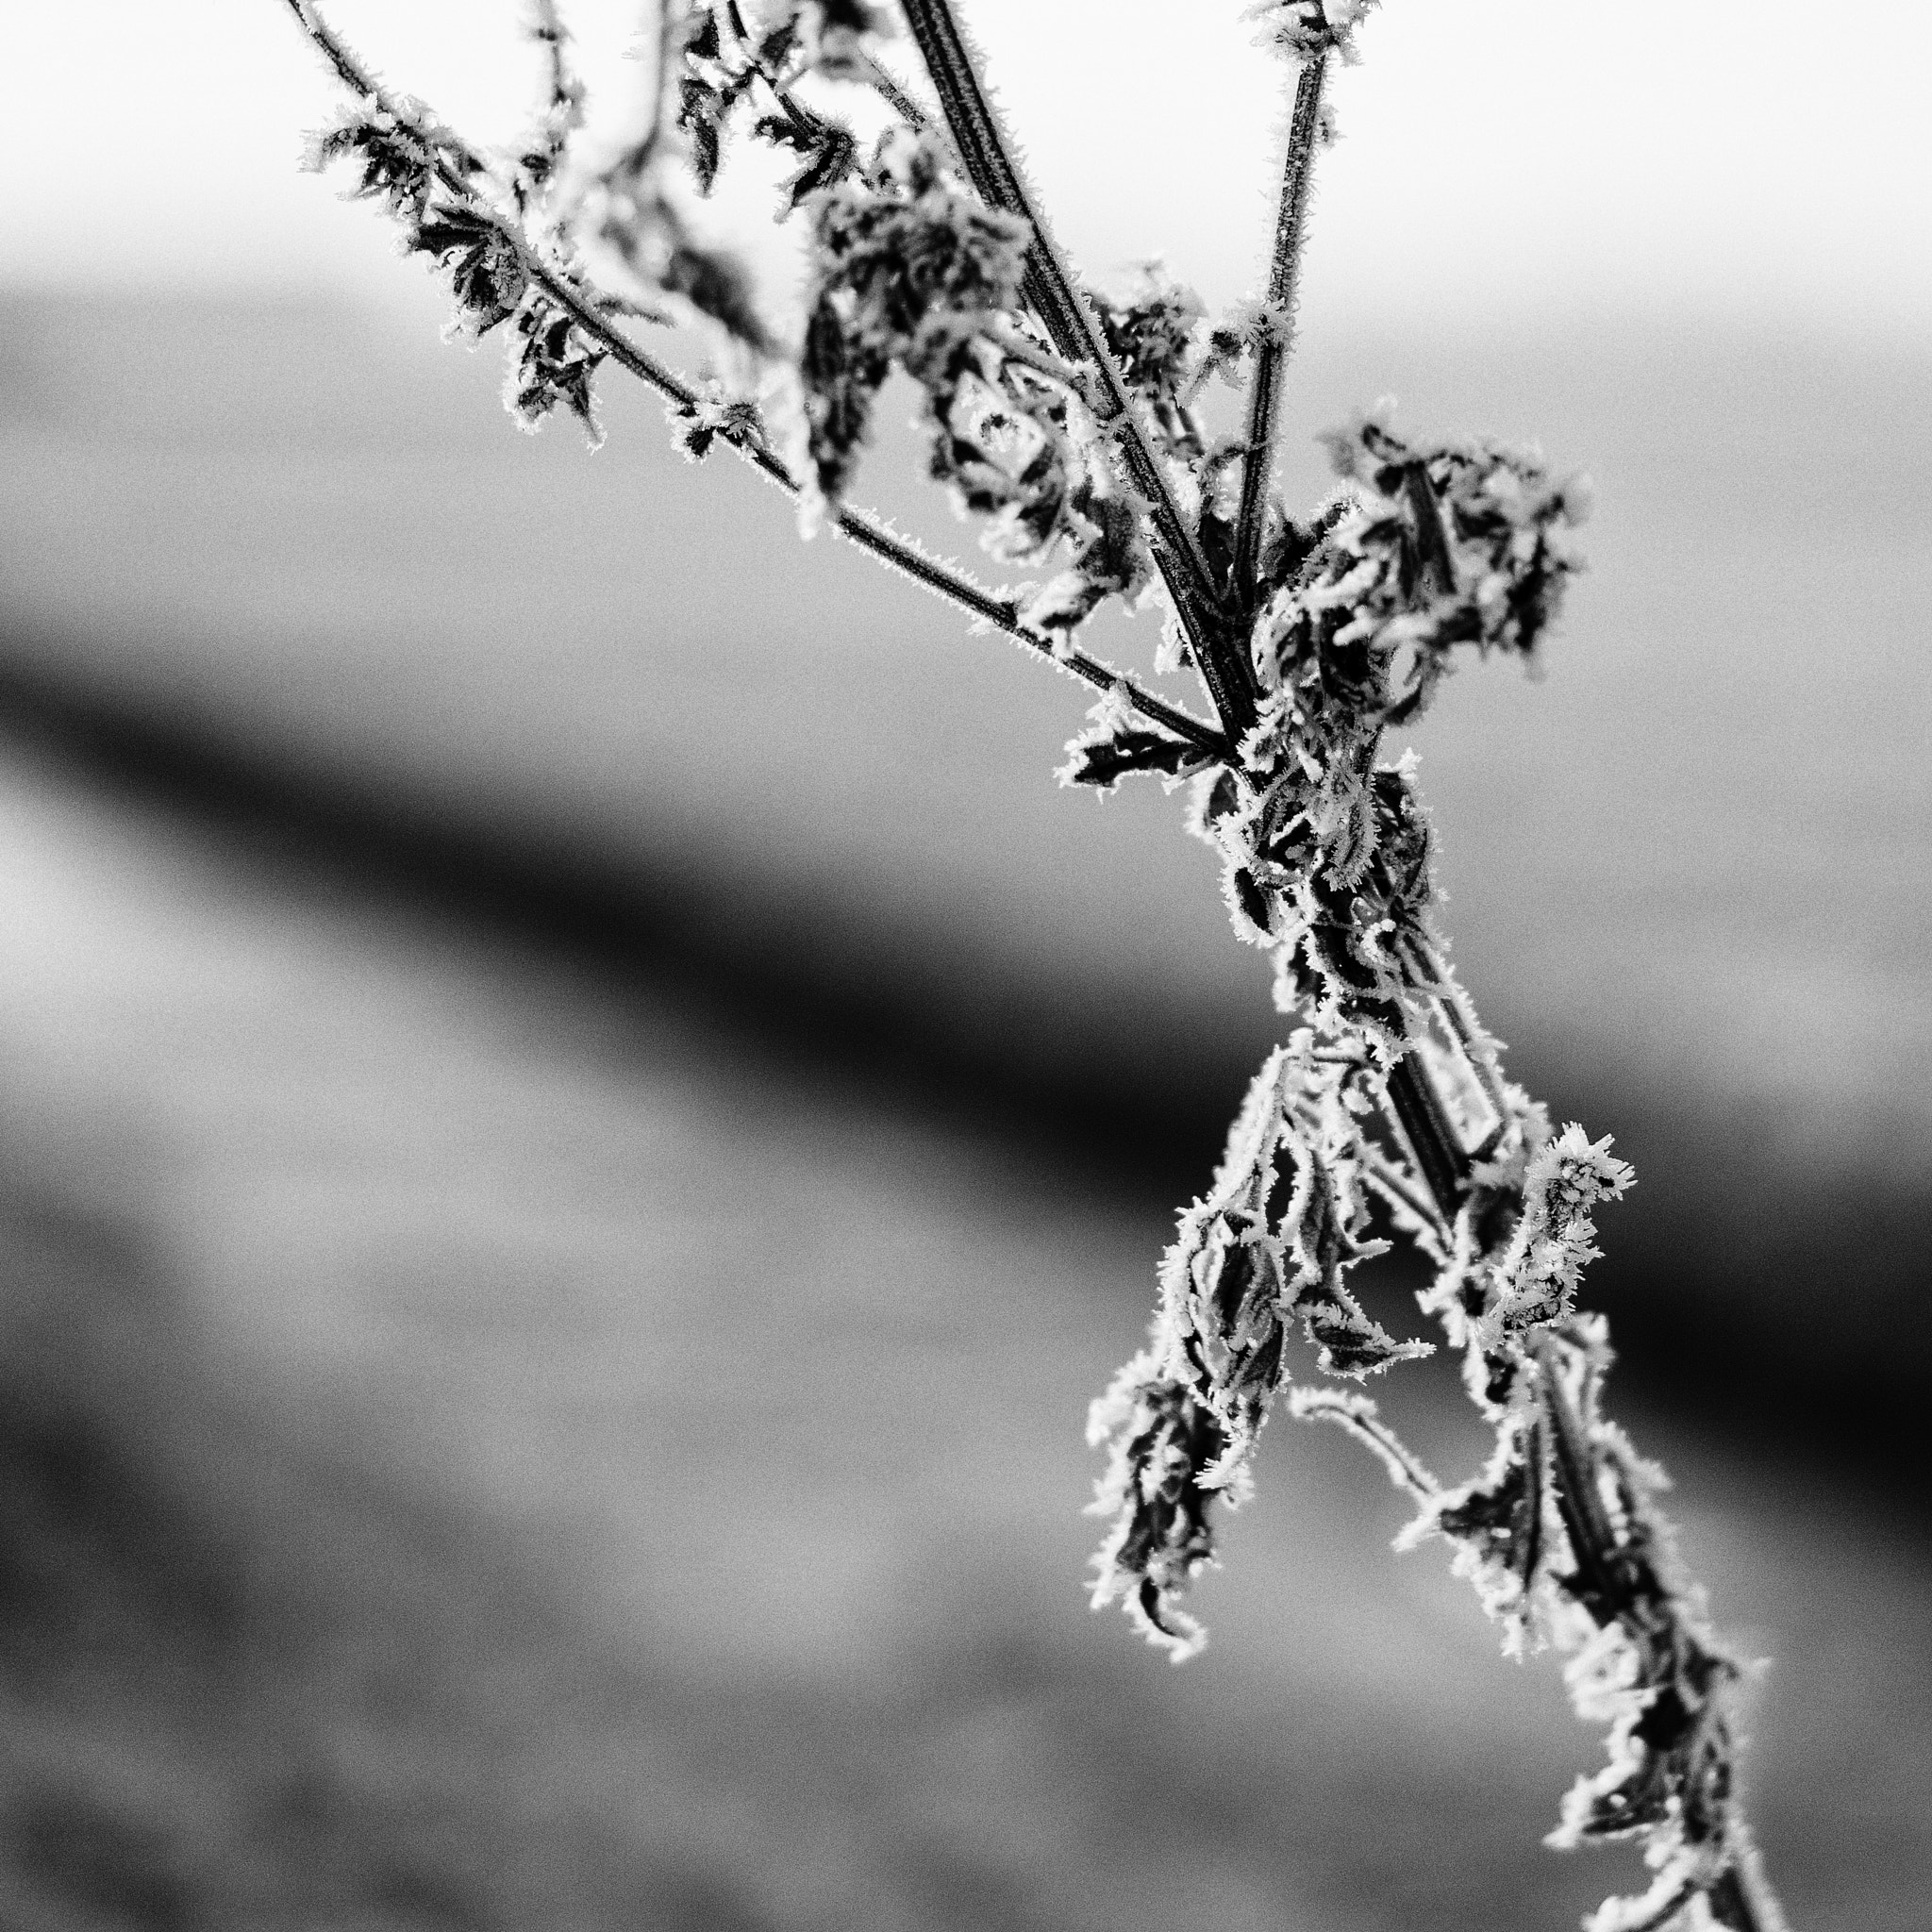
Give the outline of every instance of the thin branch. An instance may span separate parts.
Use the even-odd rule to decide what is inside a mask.
[[[1267,297],[1248,399],[1247,430],[1234,553],[1234,578],[1242,601],[1252,600],[1275,439],[1280,377],[1290,351],[1308,197],[1328,59],[1324,53],[1305,62],[1298,79],[1291,123]]]
[[[568,49],[569,35],[558,11],[557,0],[530,0],[525,32],[542,51],[546,78],[544,106],[534,158],[541,166],[540,181],[547,181],[561,164],[573,131],[582,125],[585,96],[584,88],[572,66]]]
[[[1145,691],[1134,680],[1086,651],[1058,652],[1050,641],[1023,624],[1016,602],[978,585],[964,574],[928,556],[862,513],[841,508],[835,523],[840,534],[986,624],[1055,662],[1099,691],[1120,691],[1141,716],[1167,728],[1216,760],[1226,760],[1232,750],[1225,737],[1208,723]],[[782,485],[795,496],[798,487],[787,477]]]
[[[1093,403],[1093,384],[1088,372],[1027,341],[1008,324],[989,329],[988,335],[1008,359],[1024,365],[1042,377],[1076,397],[1091,408]],[[1006,318],[996,318],[996,325]]]
[[[840,535],[985,625],[1003,632],[1099,691],[1120,693],[1149,722],[1158,724],[1211,758],[1224,760],[1231,754],[1228,741],[1216,727],[1147,691],[1130,677],[1084,650],[1066,651],[1024,623],[1015,601],[980,585],[956,568],[927,554],[866,513],[840,506],[832,516]],[[681,411],[693,411],[704,398],[698,388],[618,329],[575,283],[540,257],[516,221],[482,201],[462,170],[439,158],[437,176],[446,190],[493,225],[515,250],[525,273],[612,360]],[[331,29],[311,0],[284,0],[290,10],[346,87],[391,112],[401,113],[396,102]],[[801,486],[759,432],[724,425],[718,435],[766,478],[795,499]],[[473,173],[486,173],[482,158],[456,134],[439,125],[437,139]]]
[[[1578,1568],[1596,1605],[1602,1606],[1599,1624],[1628,1611],[1634,1601],[1633,1584],[1595,1480],[1595,1457],[1563,1380],[1557,1341],[1546,1334],[1538,1336],[1533,1345],[1542,1407],[1551,1425],[1551,1446],[1557,1474],[1557,1502]]]
[[[1411,1184],[1399,1166],[1370,1142],[1365,1141],[1364,1151],[1368,1157],[1363,1165],[1364,1184],[1380,1194],[1389,1205],[1407,1213],[1424,1227],[1431,1230],[1431,1241],[1443,1232],[1436,1204],[1426,1192]]]
[[[1416,1052],[1407,1053],[1390,1071],[1386,1086],[1391,1110],[1434,1203],[1436,1217],[1446,1230],[1454,1224],[1467,1181],[1468,1157],[1457,1141],[1447,1112]]]
[[[867,52],[862,55],[864,79],[914,131],[924,131],[928,125],[928,118],[924,111],[907,92],[889,69],[873,54]]]
[[[1381,1421],[1375,1404],[1366,1397],[1317,1385],[1303,1385],[1291,1391],[1287,1407],[1298,1419],[1326,1421],[1336,1424],[1368,1447],[1380,1459],[1393,1486],[1426,1504],[1440,1494],[1441,1484],[1390,1426]]]
[[[1062,665],[1074,675],[1099,691],[1122,690],[1137,710],[1218,759],[1228,756],[1227,739],[1211,725],[1149,693],[1131,679],[1082,650],[1062,656],[1046,637],[1023,624],[1018,605],[921,550],[861,511],[839,506],[831,519],[840,534],[975,618]],[[524,251],[531,277],[628,372],[680,408],[690,408],[699,401],[699,391],[674,371],[657,360],[591,307],[577,291],[528,253],[520,237],[506,230]],[[760,439],[726,428],[719,434],[764,476],[795,499],[802,488],[779,457]]]
[[[1417,948],[1411,956],[1411,967],[1439,989],[1430,994],[1431,1003],[1458,1047],[1486,1100],[1497,1116],[1500,1124],[1507,1127],[1513,1115],[1496,1055],[1496,1044],[1483,1029],[1467,994],[1443,959],[1431,948]]]
[[[1193,529],[1180,509],[1163,467],[1091,310],[1075,291],[1071,271],[1027,190],[947,0],[905,0],[904,10],[969,176],[987,205],[1024,219],[1034,232],[1025,284],[1026,296],[1062,357],[1092,367],[1098,379],[1093,413],[1120,453],[1125,479],[1146,501],[1153,523],[1157,561],[1224,725],[1237,738],[1253,724],[1257,689],[1245,651],[1229,646],[1220,592]]]

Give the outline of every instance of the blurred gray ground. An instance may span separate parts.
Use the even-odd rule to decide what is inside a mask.
[[[1050,784],[1078,694],[830,543],[796,548],[784,504],[732,463],[685,471],[645,405],[614,404],[608,450],[515,438],[494,408],[495,359],[437,350],[427,325],[301,310],[10,306],[0,337],[0,689],[25,712],[122,726],[120,790],[9,739],[0,798],[0,1236],[8,1254],[0,1435],[6,1925],[1507,1926],[1566,1924],[1628,1871],[1537,1852],[1563,1783],[1595,1757],[1546,1665],[1512,1670],[1436,1557],[1386,1554],[1401,1511],[1344,1442],[1280,1427],[1207,1604],[1217,1645],[1178,1674],[1081,1608],[1084,1403],[1137,1341],[1172,1202],[1101,1194],[1056,1162],[782,1072],[694,1005],[554,944],[411,904],[300,845],[254,844],[157,811],[142,750],[192,745],[277,785],[356,801],[363,828],[465,827],[466,850],[630,879],[708,962],[761,961],[768,1038],[818,989],[950,1043],[936,1062],[1216,1118],[1274,1032],[1261,962],[1227,940],[1208,863],[1158,791],[1095,804]],[[1913,1436],[1932,1354],[1924,1253],[1932,1034],[1926,958],[1928,396],[1923,362],[1609,328],[1584,341],[1436,343],[1311,331],[1295,407],[1308,428],[1391,387],[1415,425],[1532,431],[1600,480],[1592,561],[1543,684],[1472,668],[1421,732],[1462,968],[1522,1074],[1638,1160],[1593,1290],[1653,1358],[1682,1356],[1712,1410],[1757,1411],[1756,1446],[1640,1413],[1678,1471],[1690,1552],[1725,1623],[1771,1655],[1753,1763],[1764,1835],[1802,1925],[1924,1926],[1932,1726],[1922,1507],[1871,1468],[1774,1457],[1814,1374],[1837,1436]],[[1445,1468],[1476,1453],[1426,1374],[1407,1399]]]
[[[297,875],[86,789],[14,747],[0,777],[0,1922],[26,1932],[125,1927],[1208,1928],[1555,1927],[1630,1875],[1628,1858],[1560,1859],[1536,1848],[1562,1786],[1595,1757],[1546,1660],[1511,1667],[1438,1554],[1390,1555],[1399,1505],[1346,1441],[1277,1424],[1256,1504],[1233,1522],[1227,1569],[1201,1589],[1215,1645],[1179,1673],[1082,1605],[1083,1405],[1137,1341],[1164,1220],[1045,1184],[988,1146],[814,1092],[543,948],[497,945],[322,874]],[[1778,1659],[1757,1697],[1753,1802],[1798,1925],[1917,1932],[1932,1885],[1932,1642],[1924,1540],[1854,1483],[1738,1457],[1639,1413],[1641,1438],[1675,1463],[1688,1554],[1742,1641]],[[1391,1398],[1445,1470],[1476,1455],[1447,1383],[1419,1375]]]
[[[672,453],[653,401],[609,383],[610,446],[589,458],[567,424],[522,439],[497,408],[498,358],[438,347],[427,283],[418,308],[383,316],[314,308],[12,301],[0,338],[0,686],[238,760],[275,787],[354,800],[377,839],[436,824],[546,878],[594,874],[717,973],[746,973],[774,1013],[825,992],[955,1084],[1027,1082],[1027,1101],[1191,1124],[1189,1175],[1276,1029],[1260,957],[1229,941],[1208,857],[1180,831],[1180,803],[1145,785],[1102,804],[1051,781],[1085,694],[839,543],[797,544],[788,505],[728,458],[693,470]],[[1541,436],[1557,467],[1588,466],[1599,486],[1591,562],[1539,683],[1502,664],[1465,669],[1418,732],[1459,962],[1520,1077],[1633,1158],[1642,1177],[1599,1275],[1645,1369],[1678,1362],[1735,1412],[1798,1407],[1815,1379],[1839,1407],[1876,1381],[1889,1418],[1932,1377],[1932,1294],[1921,1232],[1932,1208],[1932,903],[1926,882],[1932,725],[1932,367],[1924,352],[1601,319],[1557,335],[1462,339],[1427,331],[1397,335],[1311,317],[1288,405],[1289,498],[1312,504],[1326,486],[1311,432],[1387,389],[1414,426]],[[915,454],[888,437],[870,481],[894,506],[909,500]],[[928,491],[910,521],[971,554]],[[1152,617],[1102,641],[1144,666]],[[1884,1450],[1924,1462],[1911,1431],[1890,1428]]]

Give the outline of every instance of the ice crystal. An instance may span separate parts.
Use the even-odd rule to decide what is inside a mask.
[[[1510,1245],[1492,1272],[1478,1340],[1491,1346],[1506,1332],[1520,1333],[1564,1319],[1572,1312],[1583,1267],[1598,1256],[1591,1209],[1598,1201],[1619,1199],[1635,1181],[1634,1170],[1609,1154],[1611,1136],[1591,1142],[1579,1124],[1573,1123],[1531,1158],[1523,1180],[1523,1207]]]
[[[1350,63],[1359,58],[1354,34],[1377,0],[1262,0],[1248,9],[1248,17],[1263,24],[1263,38],[1298,61],[1307,62],[1322,58],[1332,53]]]

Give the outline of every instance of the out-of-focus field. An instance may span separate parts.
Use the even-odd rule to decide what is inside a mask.
[[[1629,1858],[1558,1859],[1534,1846],[1567,1779],[1595,1757],[1546,1660],[1513,1668],[1437,1552],[1390,1556],[1398,1504],[1346,1441],[1279,1424],[1265,1444],[1261,1490],[1201,1594],[1216,1644],[1181,1673],[1081,1606],[1082,1405],[1136,1341],[1163,1219],[1054,1185],[987,1145],[785,1080],[658,1003],[540,944],[516,946],[107,797],[9,745],[0,792],[0,1920],[23,1932],[173,1928],[855,1928],[1546,1929],[1632,1876]],[[1779,1658],[1757,1699],[1753,1802],[1798,1924],[1917,1932],[1931,1886],[1932,1662],[1924,1545],[1853,1481],[1737,1458],[1639,1414],[1643,1439],[1676,1463],[1689,1556],[1748,1645]],[[1391,1395],[1445,1470],[1474,1455],[1452,1391],[1424,1375]]]
[[[0,672],[13,705],[132,722],[135,749],[186,745],[281,790],[352,805],[365,841],[439,827],[537,877],[626,900],[633,932],[675,946],[776,1016],[832,999],[858,1041],[885,1036],[938,1087],[1003,1086],[1072,1123],[1128,1119],[1178,1147],[1191,1186],[1248,1070],[1277,1033],[1260,958],[1229,941],[1208,856],[1179,830],[1179,804],[1148,786],[1101,804],[1051,783],[1082,694],[837,543],[796,544],[787,505],[729,459],[691,470],[671,452],[653,403],[608,382],[611,445],[588,458],[567,425],[520,439],[496,408],[497,359],[438,348],[430,296],[406,313],[16,300],[0,337]],[[1465,670],[1419,731],[1458,960],[1521,1077],[1632,1157],[1641,1177],[1597,1275],[1638,1360],[1748,1423],[1807,1414],[1811,1394],[1924,1467],[1904,1410],[1932,1374],[1932,1307],[1922,1237],[1932,1198],[1932,898],[1927,892],[1932,371],[1923,353],[1609,321],[1532,339],[1394,336],[1311,319],[1289,403],[1290,496],[1311,503],[1325,486],[1310,433],[1390,389],[1412,425],[1541,436],[1555,462],[1596,476],[1591,563],[1538,684],[1502,664]],[[882,451],[875,480],[897,501],[911,458]],[[1104,641],[1144,664],[1150,616]]]
[[[1208,861],[1157,789],[1097,804],[1051,783],[1079,692],[832,542],[797,546],[786,506],[735,463],[683,467],[648,405],[613,394],[609,448],[515,437],[495,407],[496,361],[437,348],[431,315],[16,301],[0,322],[0,1921],[11,1927],[1539,1927],[1567,1923],[1630,1871],[1536,1851],[1566,1780],[1596,1760],[1547,1663],[1513,1670],[1437,1555],[1388,1556],[1402,1511],[1347,1442],[1279,1424],[1206,1607],[1216,1646],[1178,1674],[1081,1607],[1084,1405],[1138,1341],[1169,1215],[1275,1028],[1262,962],[1228,939]],[[1524,341],[1310,330],[1291,409],[1306,430],[1390,388],[1413,425],[1532,433],[1599,480],[1591,561],[1541,683],[1471,666],[1420,731],[1460,965],[1522,1075],[1638,1162],[1590,1288],[1629,1349],[1624,1408],[1677,1469],[1689,1552],[1724,1623],[1778,1661],[1759,1693],[1754,1806],[1799,1924],[1920,1932],[1931,1886],[1932,1670],[1918,1419],[1932,1369],[1928,740],[1932,387],[1924,359],[1651,326]],[[1477,1456],[1448,1377],[1419,1370],[1391,1398],[1446,1470]],[[1152,618],[1107,641],[1145,661]],[[1297,444],[1293,493],[1325,487]]]

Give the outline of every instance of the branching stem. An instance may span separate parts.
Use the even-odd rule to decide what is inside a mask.
[[[1021,174],[947,0],[904,0],[904,10],[970,179],[987,205],[1024,220],[1034,232],[1025,284],[1026,297],[1062,358],[1092,368],[1096,378],[1091,406],[1120,455],[1126,481],[1146,502],[1154,532],[1157,561],[1224,728],[1237,739],[1254,723],[1257,688],[1245,652],[1230,645],[1222,600],[1194,530],[1183,512],[1103,335]]]
[[[920,549],[863,512],[841,507],[832,514],[839,534],[979,621],[1014,638],[1099,691],[1121,691],[1139,712],[1215,758],[1228,756],[1227,739],[1212,725],[1147,691],[1134,680],[1088,652],[1057,650],[1051,640],[1023,623],[1018,604]],[[681,410],[692,410],[703,398],[697,387],[637,344],[592,304],[582,289],[540,256],[517,222],[481,198],[472,176],[489,175],[483,157],[453,132],[438,127],[438,143],[462,162],[460,168],[440,154],[435,168],[444,189],[495,225],[513,248],[528,278],[617,364]],[[401,118],[401,108],[336,34],[311,0],[284,0],[289,9],[346,87]],[[718,433],[761,475],[795,499],[801,492],[799,483],[761,435],[731,425]],[[1078,378],[1042,357],[1042,373],[1060,380]]]

